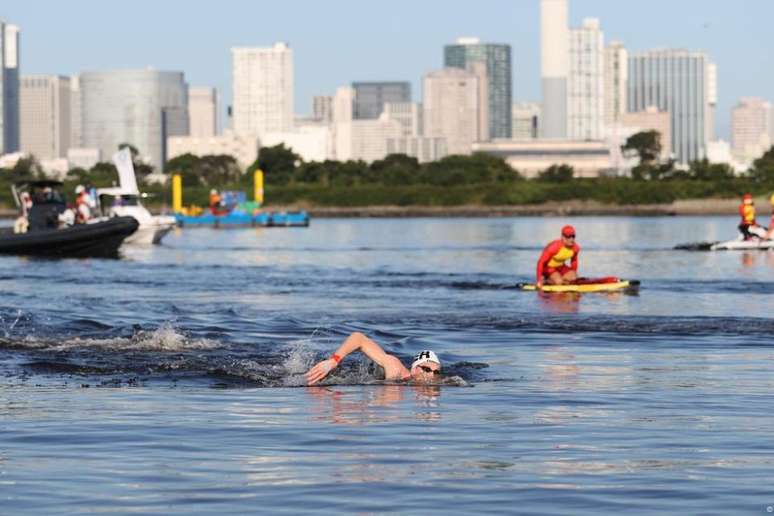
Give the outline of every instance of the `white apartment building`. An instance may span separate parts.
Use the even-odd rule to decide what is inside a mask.
[[[628,71],[628,52],[621,42],[613,41],[605,48],[604,67],[604,117],[605,125],[609,127],[619,122],[621,116],[626,112],[627,106]]]
[[[604,134],[605,64],[604,38],[598,19],[586,18],[580,28],[574,28],[569,31],[569,72],[567,84],[567,135],[570,140],[601,140]]]
[[[0,155],[17,152],[20,147],[20,102],[19,65],[20,58],[19,47],[20,31],[18,26],[9,24],[0,19]]]
[[[80,75],[70,76],[70,148],[79,148],[83,146],[82,127],[82,107],[80,81]]]
[[[542,108],[542,104],[535,102],[517,102],[512,105],[512,137],[514,140],[535,139],[539,137],[540,131],[540,120]]]
[[[307,162],[313,161],[322,162],[332,157],[332,144],[331,127],[326,124],[305,123],[297,125],[292,131],[284,132],[266,133],[260,137],[260,147],[268,147],[283,144]]]
[[[742,97],[732,111],[732,128],[731,143],[733,156],[739,161],[749,163],[763,155],[772,145],[772,138],[774,134],[774,127],[772,127],[772,118],[774,114],[771,103],[761,98],[753,97]]]
[[[215,136],[219,133],[218,128],[218,100],[217,89],[210,87],[190,87],[188,94],[189,135],[192,137],[202,138],[206,138]]]
[[[391,138],[387,140],[387,154],[404,154],[416,158],[421,163],[437,161],[448,155],[446,142],[445,138],[441,137],[407,136],[409,137]]]
[[[661,111],[655,106],[649,106],[645,109],[637,112],[628,112],[621,115],[619,125],[624,128],[625,134],[629,136],[639,132],[652,131],[657,131],[661,136],[661,143],[662,147],[661,156],[661,160],[666,160],[670,157],[671,151],[670,143],[672,140],[672,133],[671,118],[668,111]]]
[[[384,112],[387,118],[391,120],[395,120],[399,122],[403,128],[403,136],[408,137],[415,137],[422,134],[422,105],[418,103],[384,103]]]
[[[541,0],[540,6],[541,40],[541,52],[542,104],[543,122],[541,126],[541,134],[543,138],[562,139],[567,137],[567,111],[569,60],[568,10],[568,0]]]
[[[333,119],[333,97],[328,95],[322,96],[313,96],[313,118],[322,122],[330,123]]]
[[[480,117],[478,112],[479,102],[479,78],[474,74],[465,70],[456,68],[447,68],[427,73],[423,79],[424,133],[425,137],[446,137],[448,154],[470,154],[472,145],[478,138]]]
[[[22,152],[28,153],[41,160],[51,160],[65,157],[70,146],[71,128],[71,101],[70,81],[68,77],[53,75],[30,75],[20,77],[20,145]]]
[[[67,158],[70,168],[81,168],[85,170],[88,170],[102,160],[101,151],[97,148],[88,148],[70,147],[67,152]]]
[[[241,168],[245,169],[255,162],[258,156],[259,146],[258,138],[253,135],[244,135],[227,130],[221,135],[207,137],[177,136],[168,138],[167,143],[168,160],[186,154],[190,154],[201,157],[208,155],[229,155],[234,157]]]
[[[277,43],[270,48],[252,48],[240,47],[232,48],[232,79],[233,91],[232,122],[234,131],[239,134],[261,135],[265,133],[290,131],[293,125],[293,97],[294,85],[293,52],[286,43]]]

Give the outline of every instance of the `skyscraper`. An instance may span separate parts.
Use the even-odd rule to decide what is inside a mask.
[[[758,158],[771,147],[774,130],[772,126],[772,116],[773,111],[771,103],[760,98],[752,97],[745,97],[740,99],[738,103],[732,110],[732,150],[734,157],[745,163],[748,163]]]
[[[71,128],[71,93],[69,77],[51,75],[31,75],[21,77],[20,110],[20,149],[24,152],[29,153],[42,160],[47,160],[65,157],[70,146]]]
[[[567,138],[567,84],[569,65],[568,0],[541,0],[541,67],[543,104],[541,129],[543,138]]]
[[[601,140],[604,135],[604,81],[605,75],[604,54],[604,39],[598,19],[588,18],[583,20],[582,27],[569,30],[570,41],[569,46],[569,63],[567,113],[568,125],[567,134],[570,139],[583,140]]]
[[[605,83],[604,87],[605,103],[605,125],[609,127],[619,122],[622,115],[626,112],[627,106],[628,70],[628,53],[622,42],[614,41],[609,44],[605,49]]]
[[[406,103],[411,102],[411,84],[407,82],[393,81],[395,82],[353,82],[352,87],[355,93],[353,112],[354,119],[359,120],[377,119],[383,113],[385,103]]]
[[[629,57],[629,79],[628,112],[643,111],[650,106],[656,106],[660,111],[669,111],[671,122],[671,151],[679,162],[685,164],[705,157],[707,144],[711,137],[711,126],[713,122],[714,106],[713,102],[716,94],[714,66],[705,53],[682,50],[666,49],[648,51],[634,54]]]
[[[187,100],[188,88],[182,72],[147,70],[129,70],[125,71],[85,72],[80,75],[82,107],[82,146],[99,149],[103,157],[112,156],[118,149],[119,144],[128,143],[136,147],[143,158],[156,167],[162,166],[166,159],[166,141],[169,136],[188,135]]]
[[[479,78],[476,74],[456,68],[447,68],[425,74],[423,82],[424,135],[428,137],[445,137],[447,142],[448,154],[470,154],[472,145],[478,137]]]
[[[7,24],[0,20],[0,154],[15,152],[19,150],[20,129],[19,112],[19,27]]]
[[[293,52],[287,44],[279,42],[268,48],[232,48],[233,128],[236,133],[260,135],[264,133],[289,131],[294,124],[293,109],[294,75],[293,66]]]
[[[216,136],[218,133],[218,100],[217,89],[210,87],[190,87],[188,94],[188,102],[189,136],[201,138]]]
[[[483,76],[478,81],[479,94],[484,98],[480,103],[485,105],[487,110],[479,110],[489,127],[481,127],[475,139],[482,141],[497,138],[510,138],[512,133],[511,107],[512,101],[512,73],[511,50],[510,46],[506,44],[498,44],[482,43],[476,38],[459,38],[455,44],[444,46],[444,66],[463,69],[477,76]],[[450,145],[449,151],[453,152]]]

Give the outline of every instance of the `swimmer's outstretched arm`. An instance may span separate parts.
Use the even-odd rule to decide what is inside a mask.
[[[333,369],[337,367],[339,362],[352,352],[359,350],[376,363],[385,369],[385,374],[388,379],[402,376],[408,372],[396,357],[388,354],[375,342],[363,334],[356,331],[350,335],[339,347],[331,358],[319,362],[308,371],[305,376],[309,385],[313,385],[326,377]]]

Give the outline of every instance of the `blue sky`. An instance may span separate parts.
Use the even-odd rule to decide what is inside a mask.
[[[461,36],[476,36],[487,42],[508,43],[513,49],[514,100],[540,100],[539,33],[539,0],[395,0],[383,1],[219,0],[215,2],[168,0],[118,2],[107,0],[4,0],[0,6],[0,17],[22,28],[21,57],[22,73],[71,74],[83,71],[151,67],[185,72],[189,84],[218,87],[225,104],[231,101],[230,51],[231,46],[268,46],[277,41],[287,41],[295,51],[295,104],[297,113],[310,113],[312,95],[333,93],[336,87],[357,80],[410,80],[416,101],[421,97],[421,74],[442,67],[442,46]],[[731,109],[740,96],[760,96],[774,101],[774,42],[771,24],[774,19],[774,0],[570,0],[571,25],[579,25],[583,17],[599,17],[607,40],[622,40],[630,51],[669,47],[706,51],[719,66],[718,133],[728,139]]]

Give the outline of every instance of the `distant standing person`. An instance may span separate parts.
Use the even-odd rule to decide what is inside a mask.
[[[580,248],[575,240],[576,234],[574,227],[570,225],[562,227],[560,239],[554,240],[545,247],[537,263],[536,278],[536,288],[542,288],[544,282],[554,285],[559,285],[572,283],[577,279],[578,259]],[[570,264],[566,265],[568,260]]]
[[[216,189],[211,189],[209,196],[209,206],[211,213],[215,214],[217,215],[220,211],[221,197]]]
[[[441,373],[441,362],[433,351],[427,350],[421,351],[415,356],[410,368],[406,368],[398,358],[385,352],[376,342],[359,332],[355,332],[350,335],[329,358],[318,363],[305,374],[308,385],[313,385],[326,377],[332,370],[336,368],[347,355],[358,350],[384,369],[386,380],[411,381],[421,383],[430,383]]]

